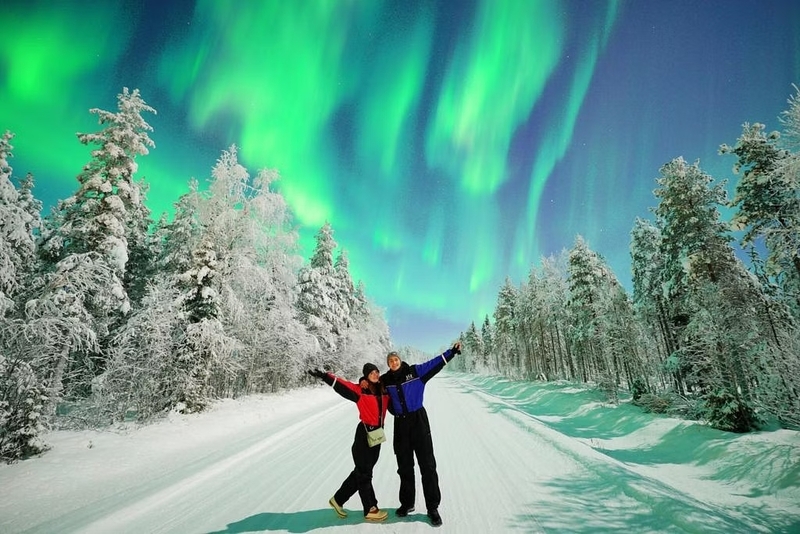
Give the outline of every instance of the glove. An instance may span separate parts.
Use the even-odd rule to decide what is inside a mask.
[[[460,354],[461,352],[461,344],[460,342],[456,342],[452,347],[452,350],[454,354]]]
[[[312,370],[308,370],[307,373],[313,377],[321,379],[325,376],[324,372],[318,369],[314,369]]]

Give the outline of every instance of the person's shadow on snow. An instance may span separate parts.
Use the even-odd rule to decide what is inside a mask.
[[[312,531],[319,528],[325,528],[339,526],[352,526],[366,522],[362,514],[356,511],[350,511],[347,518],[340,518],[329,508],[292,512],[265,512],[256,514],[236,522],[228,524],[226,529],[207,533],[208,534],[230,534],[278,530],[293,533],[303,533]],[[406,517],[398,518],[391,511],[387,519],[376,524],[384,524],[417,521],[430,522],[425,514],[412,514]]]

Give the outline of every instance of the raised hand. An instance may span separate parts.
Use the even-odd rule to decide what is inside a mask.
[[[308,370],[307,373],[312,376],[316,378],[322,379],[325,375],[326,374],[322,371],[318,369],[314,369],[312,370]]]

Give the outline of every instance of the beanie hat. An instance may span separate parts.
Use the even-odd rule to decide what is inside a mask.
[[[378,367],[375,364],[371,363],[365,363],[362,370],[364,378],[368,376],[370,372],[375,371],[379,371]]]

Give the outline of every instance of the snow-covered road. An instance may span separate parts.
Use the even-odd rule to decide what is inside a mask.
[[[387,424],[388,443],[383,446],[373,480],[380,506],[391,511],[388,521],[377,525],[363,522],[357,494],[345,506],[351,513],[347,519],[339,519],[326,503],[352,468],[350,446],[357,419],[356,407],[327,388],[310,388],[252,402],[228,401],[221,409],[197,416],[182,416],[126,434],[96,433],[63,433],[43,457],[0,468],[0,528],[1,532],[179,533],[308,532],[312,531],[431,532],[418,479],[417,512],[404,519],[394,517],[398,486],[394,456],[391,449],[392,421]],[[430,416],[443,496],[440,510],[444,523],[440,532],[743,532],[766,531],[734,509],[707,503],[594,450],[584,442],[560,434],[542,422],[452,376],[442,374],[428,384],[425,403]]]

